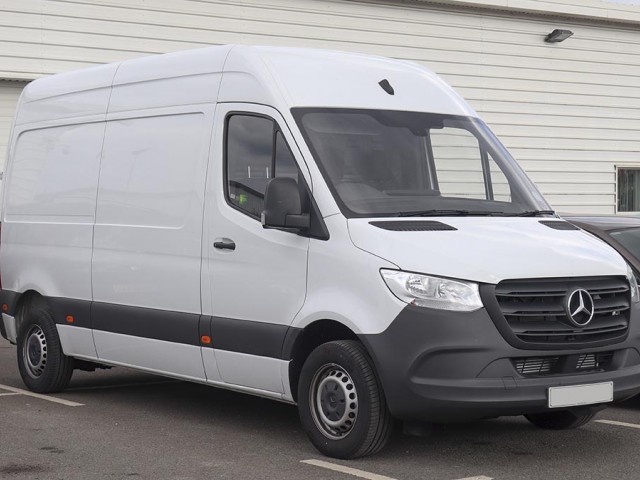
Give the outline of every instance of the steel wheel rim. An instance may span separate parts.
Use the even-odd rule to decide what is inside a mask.
[[[45,334],[39,326],[33,326],[28,332],[24,343],[22,355],[26,370],[30,377],[37,379],[44,373],[47,361],[47,344]]]
[[[309,402],[314,422],[320,431],[328,438],[334,440],[342,439],[349,435],[353,429],[357,418],[359,404],[354,381],[345,369],[335,364],[327,364],[320,368],[313,377],[309,394]]]

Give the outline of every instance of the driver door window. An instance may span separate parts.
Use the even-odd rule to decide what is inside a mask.
[[[255,218],[259,219],[264,207],[264,198],[267,185],[270,179],[277,177],[290,177],[297,181],[299,177],[299,171],[294,158],[276,122],[270,118],[262,116],[245,114],[234,114],[228,117],[226,125],[226,194],[228,202],[234,207]]]

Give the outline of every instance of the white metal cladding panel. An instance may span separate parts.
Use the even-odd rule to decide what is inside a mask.
[[[0,172],[4,171],[4,165],[6,158],[6,150],[9,139],[10,130],[19,96],[25,84],[24,82],[4,81],[0,81]]]
[[[475,109],[484,117],[556,208],[566,212],[614,213],[615,203],[615,164],[640,164],[640,33],[637,28],[574,22],[541,17],[508,15],[473,9],[463,12],[427,4],[375,3],[335,0],[155,0],[26,0],[0,3],[0,75],[27,78],[99,63],[214,44],[237,43],[316,47],[357,51],[416,61],[430,66],[467,98]],[[572,29],[576,35],[560,45],[544,44],[544,35],[557,27]]]

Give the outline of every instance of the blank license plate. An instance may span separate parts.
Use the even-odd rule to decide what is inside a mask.
[[[613,382],[606,382],[604,383],[571,386],[553,387],[548,388],[548,404],[549,408],[567,407],[593,404],[609,402],[613,402]]]

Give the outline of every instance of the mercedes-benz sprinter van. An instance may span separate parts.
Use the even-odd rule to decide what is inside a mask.
[[[638,287],[627,263],[605,243],[558,218],[523,171],[468,104],[431,71],[411,63],[363,55],[300,49],[223,46],[132,60],[45,78],[30,83],[21,95],[11,135],[4,187],[0,247],[2,336],[17,344],[18,367],[26,385],[38,393],[65,389],[75,368],[123,366],[298,404],[301,421],[313,444],[326,455],[348,459],[377,452],[389,437],[394,417],[407,422],[457,422],[506,415],[524,415],[538,427],[560,429],[583,425],[602,407],[640,391]]]

